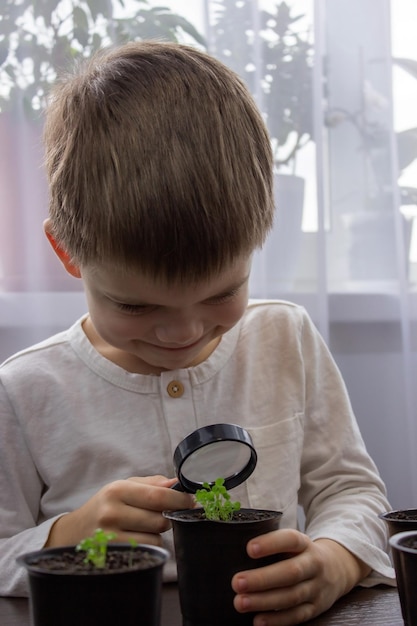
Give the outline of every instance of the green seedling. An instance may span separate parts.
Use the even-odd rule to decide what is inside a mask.
[[[91,562],[96,568],[101,569],[105,568],[108,544],[111,540],[116,538],[116,534],[112,532],[107,533],[98,527],[95,531],[92,537],[88,537],[82,540],[76,547],[77,551],[86,551],[86,556],[84,560],[85,563]]]
[[[197,490],[195,496],[196,500],[203,508],[207,519],[217,521],[231,521],[234,512],[240,510],[240,502],[232,502],[231,498],[224,485],[224,478],[217,478],[212,486],[208,482],[204,482],[201,489]]]
[[[132,567],[133,565],[133,549],[137,547],[138,545],[137,541],[132,538],[129,538],[129,543],[132,549],[130,550],[129,555],[129,567]]]

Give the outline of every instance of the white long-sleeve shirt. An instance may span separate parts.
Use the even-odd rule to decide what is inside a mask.
[[[56,518],[77,508],[106,484],[117,479],[158,474],[173,476],[173,453],[178,443],[190,432],[204,425],[222,422],[238,424],[250,431],[258,456],[256,469],[246,482],[231,493],[244,506],[282,510],[281,527],[297,527],[298,504],[305,510],[305,532],[313,539],[327,537],[340,543],[374,569],[363,584],[394,583],[394,574],[387,552],[386,527],[377,514],[389,509],[383,483],[364,446],[341,376],[324,342],[303,308],[283,301],[251,302],[242,320],[223,336],[216,350],[199,366],[152,375],[130,373],[101,356],[84,335],[80,319],[69,329],[11,357],[0,367],[0,595],[28,595],[26,572],[14,562],[20,553],[41,549]],[[184,393],[171,396],[168,385],[173,381],[181,381]],[[165,569],[165,580],[176,578],[173,558]],[[166,545],[173,555],[171,531],[164,535]]]

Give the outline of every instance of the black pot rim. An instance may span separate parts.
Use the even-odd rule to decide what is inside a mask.
[[[389,538],[389,541],[391,548],[408,553],[417,555],[417,548],[412,548],[403,544],[403,542],[409,538],[415,538],[417,541],[417,530],[413,530],[409,531],[404,531],[396,533]]]
[[[174,521],[178,521],[186,523],[194,523],[198,522],[205,523],[229,525],[234,524],[252,524],[258,521],[263,521],[266,519],[278,518],[282,517],[282,512],[274,510],[253,508],[242,508],[237,512],[245,512],[256,511],[269,514],[269,518],[267,517],[262,520],[232,520],[228,521],[220,520],[209,520],[205,518],[192,519],[186,518],[182,518],[181,515],[185,513],[189,515],[196,513],[200,514],[202,509],[198,507],[199,508],[165,511],[162,513],[165,518]]]
[[[31,572],[42,573],[47,573],[55,576],[86,576],[86,573],[69,572],[64,570],[56,570],[44,569],[40,563],[33,563],[32,560],[46,560],[51,556],[65,552],[75,552],[77,546],[73,545],[69,545],[51,548],[47,548],[22,554],[16,558],[16,562]],[[138,544],[134,546],[128,543],[113,543],[108,545],[108,551],[127,550],[141,551],[143,553],[149,553],[156,557],[159,557],[160,561],[156,566],[157,567],[164,564],[168,559],[170,555],[167,549],[161,547],[148,544]],[[127,574],[136,571],[144,571],[131,568],[131,570],[114,570],[114,574],[123,572]],[[112,575],[108,572],[94,572],[95,577]],[[152,567],[144,569],[152,569]]]
[[[417,521],[417,508],[412,508],[408,509],[404,509],[392,510],[381,513],[377,516],[381,519],[388,521],[392,521],[400,523],[407,523]],[[392,517],[399,513],[410,514],[416,515],[416,520],[404,519]]]

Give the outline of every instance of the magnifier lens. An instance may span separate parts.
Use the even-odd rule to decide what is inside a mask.
[[[175,450],[173,460],[179,482],[171,488],[195,493],[200,488],[204,482],[214,483],[217,478],[225,478],[225,489],[231,489],[240,484],[249,477],[255,468],[257,460],[257,456],[249,433],[239,425],[222,423],[204,426],[199,428],[188,435],[180,442]]]
[[[190,454],[181,467],[181,472],[184,478],[188,481],[202,484],[202,476],[204,481],[213,482],[219,477],[227,479],[233,477],[249,464],[251,456],[251,449],[247,446],[238,441],[217,441],[198,449],[194,452]]]

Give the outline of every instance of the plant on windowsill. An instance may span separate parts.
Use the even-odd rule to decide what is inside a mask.
[[[284,1],[279,2],[270,10],[256,8],[252,0],[217,0],[213,2],[215,8],[213,24],[211,29],[212,53],[240,75],[258,101],[259,107],[265,116],[271,138],[276,171],[295,172],[296,158],[298,153],[313,137],[313,86],[312,82],[313,62],[313,49],[310,30],[302,24],[303,14],[293,14],[288,4]],[[255,33],[256,10],[260,23]]]
[[[246,552],[246,545],[251,538],[278,529],[282,513],[274,511],[259,509],[241,508],[239,502],[232,502],[230,495],[224,488],[224,478],[217,478],[213,484],[203,483],[202,489],[196,491],[196,500],[201,508],[164,512],[164,516],[172,522],[178,575],[178,583],[181,609],[184,621],[189,626],[199,626],[202,622],[219,626],[248,626],[253,624],[254,613],[239,614],[234,608],[233,603],[234,592],[231,587],[231,579],[236,572],[266,565],[279,560],[276,555],[253,561]]]
[[[72,66],[74,60],[88,57],[96,50],[104,46],[120,44],[129,40],[149,39],[186,41],[204,47],[205,39],[190,22],[180,15],[163,6],[152,7],[147,0],[43,0],[2,0],[0,15],[0,157],[2,164],[0,171],[0,203],[6,208],[0,236],[0,288],[9,291],[40,290],[77,291],[81,289],[81,282],[62,272],[50,250],[44,246],[42,228],[34,230],[31,246],[42,253],[38,257],[35,283],[32,272],[29,277],[27,260],[20,247],[11,243],[21,231],[26,211],[41,224],[45,217],[48,195],[44,172],[41,166],[43,161],[42,146],[43,111],[48,93],[58,74]],[[30,194],[25,193],[22,180],[26,181]]]
[[[358,175],[354,182],[354,200],[346,202],[349,209],[341,215],[342,224],[346,230],[349,278],[353,280],[398,280],[398,249],[395,234],[398,224],[401,228],[404,270],[408,272],[409,247],[411,242],[412,218],[417,216],[417,188],[403,185],[392,178],[391,114],[389,100],[368,80],[362,81],[356,110],[351,111],[341,106],[332,106],[327,110],[324,121],[329,130],[330,139],[336,144],[345,145],[357,153],[357,162],[361,164],[357,171]],[[417,127],[394,133],[398,159],[398,181],[405,169],[417,159]],[[408,72],[413,78],[417,80],[417,60],[393,58],[392,63]],[[401,212],[396,211],[397,194]]]
[[[310,28],[306,21],[306,15],[295,12],[286,1],[276,2],[268,9],[250,0],[213,0],[213,18],[210,32],[211,52],[240,75],[256,99],[265,119],[270,136],[274,162],[274,193],[277,209],[274,227],[261,253],[264,261],[257,252],[254,258],[254,277],[259,270],[268,286],[268,294],[263,292],[259,280],[250,285],[253,297],[279,296],[293,288],[302,241],[302,224],[304,204],[304,179],[296,173],[296,168],[299,155],[313,139],[313,51]]]
[[[43,108],[50,85],[55,81],[57,74],[65,69],[75,58],[89,58],[94,51],[111,44],[116,45],[138,39],[156,39],[176,41],[187,37],[192,42],[204,47],[205,41],[203,37],[190,22],[180,15],[163,6],[152,7],[147,0],[130,0],[129,4],[121,0],[56,0],[42,2],[5,0],[2,7],[0,26],[0,112],[22,106],[29,115],[37,117],[39,111]]]
[[[22,555],[18,559],[19,564],[25,567],[28,573],[33,626],[73,626],[77,624],[122,624],[126,626],[137,626],[141,624],[148,626],[159,626],[162,588],[162,568],[168,557],[168,552],[162,548],[136,543],[108,543],[117,537],[98,528],[92,536],[86,538],[77,545],[46,549]]]
[[[380,165],[383,155],[389,152],[390,148],[389,125],[381,120],[381,115],[389,106],[387,100],[373,86],[369,81],[364,81],[362,89],[362,106],[356,111],[351,112],[341,107],[330,108],[325,115],[325,124],[331,131],[347,123],[354,127],[359,137],[358,153],[363,155],[368,186],[366,205],[368,209],[380,211],[389,210],[392,206],[392,199],[390,190],[387,186],[386,173]],[[407,167],[417,159],[417,128],[410,128],[395,133],[396,145],[398,157],[399,177]],[[399,185],[401,205],[417,205],[417,187]],[[412,59],[393,58],[393,64],[403,69],[417,81],[417,61]]]

